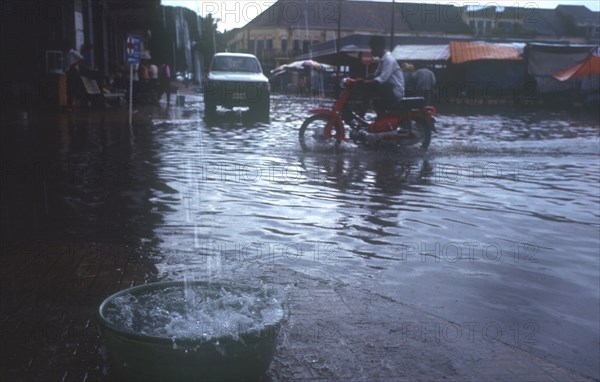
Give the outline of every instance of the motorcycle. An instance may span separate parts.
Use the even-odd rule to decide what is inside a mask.
[[[343,81],[344,89],[331,109],[320,108],[309,110],[312,115],[304,121],[299,131],[299,139],[301,146],[304,150],[313,150],[323,146],[332,145],[337,148],[342,142],[351,141],[357,144],[373,147],[384,145],[405,146],[411,146],[419,144],[422,149],[427,149],[431,140],[432,131],[436,131],[435,126],[435,119],[436,109],[432,106],[427,106],[423,97],[415,97],[405,98],[394,108],[381,113],[372,121],[366,120],[361,114],[356,112],[357,104],[352,98],[353,90],[362,84],[362,80],[347,78]],[[349,136],[346,137],[347,124],[349,128]]]

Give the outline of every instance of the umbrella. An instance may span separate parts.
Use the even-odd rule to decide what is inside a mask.
[[[593,74],[600,74],[600,56],[592,53],[583,61],[573,66],[553,74],[553,77],[560,81],[564,81],[568,80],[572,78],[576,78],[589,76]]]
[[[295,70],[312,69],[320,71],[333,70],[334,66],[322,63],[312,60],[303,60],[299,61],[296,61],[288,64],[282,65],[270,71],[274,75],[278,75],[286,71],[291,70]]]

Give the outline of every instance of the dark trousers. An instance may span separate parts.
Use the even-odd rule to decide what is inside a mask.
[[[79,72],[75,66],[71,66],[68,70],[66,74],[67,98],[67,107],[71,108],[75,99],[81,94],[81,88],[82,86]]]
[[[371,100],[373,104],[373,108],[378,115],[385,111],[393,108],[399,101],[393,93],[393,86],[388,83],[381,84],[376,81],[372,83],[363,83],[359,90],[363,93],[363,99],[366,104]]]
[[[166,93],[167,101],[167,105],[170,106],[171,90],[171,88],[170,79],[166,78],[159,78],[159,81],[158,88],[159,86],[158,95],[159,100],[165,92]]]

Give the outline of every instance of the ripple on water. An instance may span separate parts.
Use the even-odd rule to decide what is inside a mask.
[[[518,313],[525,310],[550,335],[542,337],[543,349],[567,349],[558,342],[586,348],[588,372],[594,368],[592,358],[598,359],[597,344],[590,340],[588,323],[595,318],[585,301],[597,301],[599,293],[588,285],[597,285],[598,222],[599,132],[597,121],[587,121],[559,113],[508,110],[467,115],[440,113],[430,150],[375,151],[345,143],[340,151],[302,152],[298,143],[298,130],[313,103],[284,97],[273,97],[271,123],[251,123],[235,114],[221,113],[220,119],[211,123],[177,123],[169,127],[163,124],[157,130],[158,176],[169,188],[153,188],[156,203],[167,203],[173,210],[164,212],[164,225],[157,228],[163,259],[156,264],[162,277],[170,277],[190,268],[214,278],[208,257],[224,259],[231,255],[240,261],[221,264],[223,273],[229,269],[232,277],[261,277],[284,267],[361,286],[367,278],[395,299],[457,322],[467,316],[471,321],[488,322],[502,317],[511,323],[524,319]],[[552,321],[565,308],[586,317],[568,324],[577,330],[562,334],[563,326]],[[580,356],[559,350],[569,367],[580,369]],[[250,243],[255,250],[251,262],[236,250]],[[444,250],[461,251],[469,260],[447,261],[455,254]],[[288,257],[280,248],[304,248]],[[570,293],[579,287],[584,298],[576,298]],[[489,300],[495,294],[505,297]]]

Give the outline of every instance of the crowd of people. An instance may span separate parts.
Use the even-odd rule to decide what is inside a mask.
[[[171,75],[170,66],[164,63],[157,65],[151,61],[150,56],[147,52],[143,52],[140,64],[134,66],[133,77],[134,93],[134,101],[148,103],[158,103],[164,93],[166,95],[168,108],[170,105],[171,88],[170,83]]]
[[[130,78],[131,71],[128,65],[123,65],[119,68],[114,66],[107,77],[93,66],[90,53],[92,48],[90,44],[83,44],[80,51],[71,48],[66,57],[66,111],[70,112],[77,107],[109,107],[107,95],[121,94],[123,99],[129,98],[130,79],[133,83],[133,103],[158,104],[162,96],[166,94],[166,105],[170,108],[171,100],[171,69],[167,63],[157,64],[152,62],[148,51],[143,52],[140,64],[134,65],[132,78]],[[89,88],[90,82],[101,94],[97,94]]]
[[[426,104],[431,104],[434,94],[436,86],[436,78],[433,72],[426,68],[415,69],[414,65],[407,63],[402,63],[401,68],[404,76],[405,86],[405,96],[413,96],[424,97]]]

